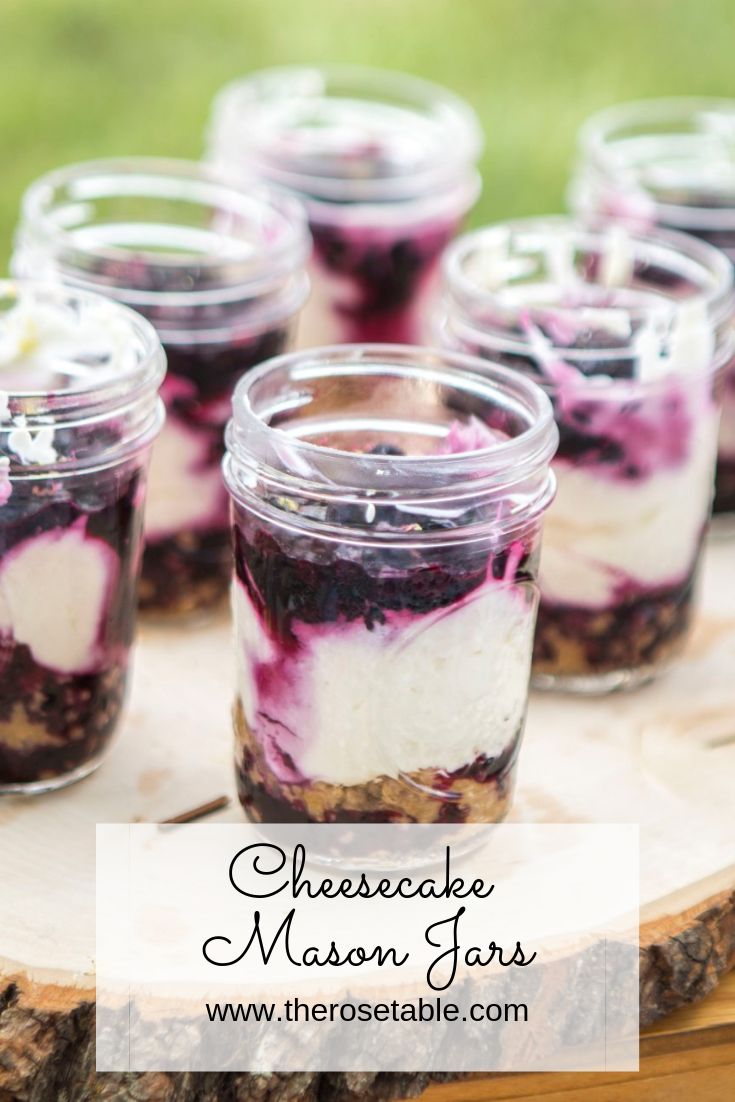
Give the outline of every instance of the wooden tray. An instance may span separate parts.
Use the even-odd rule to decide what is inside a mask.
[[[91,1088],[94,1064],[94,823],[165,819],[227,792],[233,803],[214,820],[239,819],[232,781],[230,720],[233,668],[229,623],[225,620],[184,632],[168,628],[145,628],[140,637],[131,705],[123,733],[105,765],[93,778],[61,792],[32,800],[5,800],[0,806],[0,1097],[57,1099],[63,1086],[89,1084],[71,1098],[174,1099],[173,1088],[167,1076],[145,1076],[131,1092],[110,1076]],[[630,695],[591,700],[536,695],[531,704],[512,819],[542,821],[637,821],[641,823],[641,1022],[645,1024],[706,995],[735,960],[735,546],[714,542],[708,548],[703,583],[703,607],[692,643],[678,667],[657,683]],[[297,1085],[282,1076],[269,1083],[251,1080],[243,1099],[292,1095]],[[410,1077],[380,1078],[373,1096],[385,1097],[408,1090]],[[219,1097],[200,1084],[177,1087],[176,1100]],[[294,1097],[316,1097],[319,1076],[305,1076]],[[46,1093],[31,1093],[30,1076],[45,1085]]]

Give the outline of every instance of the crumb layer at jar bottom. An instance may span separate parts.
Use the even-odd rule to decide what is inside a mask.
[[[31,684],[22,676],[18,679],[5,678],[0,689],[0,792],[19,791],[26,785],[33,789],[50,788],[66,783],[67,775],[85,776],[98,762],[114,734],[124,703],[128,670],[122,665],[115,665],[103,672],[91,674],[62,674],[47,670],[40,676],[36,665]],[[27,647],[16,645],[13,665],[17,667]]]
[[[232,556],[229,530],[220,528],[204,531],[186,531],[146,544],[139,587],[139,606],[142,612],[164,617],[178,617],[214,609],[225,601],[229,592],[232,570]]]
[[[354,822],[393,823],[489,823],[502,821],[509,811],[513,792],[516,759],[520,740],[520,731],[501,758],[494,760],[479,757],[474,762],[451,774],[431,769],[424,769],[399,779],[382,776],[363,784],[343,785],[317,781],[301,783],[280,783],[265,763],[263,750],[250,728],[238,698],[233,709],[236,750],[236,776],[239,799],[248,817],[253,821],[270,823],[319,822],[344,823]]]
[[[692,620],[696,575],[694,571],[680,585],[629,598],[612,607],[599,610],[545,603],[542,596],[536,628],[532,673],[536,687],[553,687],[553,679],[600,677],[611,687],[617,687],[611,674],[620,673],[620,687],[634,685],[650,678],[656,669],[665,667],[683,648]],[[637,678],[635,671],[646,671],[646,677]]]
[[[714,514],[735,512],[735,458],[727,458],[719,457],[717,465],[715,483],[715,495],[713,507]]]

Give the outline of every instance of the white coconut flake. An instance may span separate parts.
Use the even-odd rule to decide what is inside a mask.
[[[715,352],[715,336],[707,311],[706,304],[703,298],[693,298],[679,304],[672,327],[669,348],[669,370],[673,373],[684,374],[704,372],[712,363]]]
[[[16,427],[10,432],[8,439],[8,446],[18,456],[22,463],[29,464],[49,465],[56,461],[58,453],[53,446],[54,430],[52,426],[45,426],[32,433],[26,426],[26,419],[24,415],[19,415],[13,419],[13,423]]]
[[[634,269],[634,255],[629,233],[624,226],[617,224],[610,227],[606,235],[605,246],[601,257],[600,282],[602,286],[608,288],[626,286],[630,284]]]
[[[507,270],[509,258],[510,230],[506,227],[500,227],[484,239],[481,248],[469,256],[466,262],[465,275],[480,288],[490,291],[495,291],[500,289],[507,277]]]
[[[32,294],[20,295],[15,306],[0,317],[0,375],[11,381],[10,390],[42,390],[72,387],[94,374],[95,381],[127,374],[135,366],[136,355],[129,324],[121,318],[114,305],[106,302],[86,304],[78,313],[61,305],[38,301]]]

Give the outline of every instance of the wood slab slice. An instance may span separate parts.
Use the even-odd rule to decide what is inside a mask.
[[[429,1081],[449,1078],[422,1074],[178,1075],[95,1075],[94,1066],[94,827],[97,822],[163,820],[227,792],[233,802],[210,821],[237,821],[240,817],[232,781],[230,711],[233,680],[229,623],[224,620],[186,632],[144,627],[140,637],[133,694],[124,732],[97,775],[65,791],[32,800],[5,800],[0,807],[0,1102],[83,1102],[88,1099],[140,1102],[268,1102],[402,1098],[419,1094]],[[735,962],[735,582],[731,545],[713,542],[707,551],[702,610],[691,644],[678,666],[657,683],[629,695],[596,700],[535,695],[531,704],[512,821],[637,821],[641,823],[640,1021],[644,1025],[707,995]]]

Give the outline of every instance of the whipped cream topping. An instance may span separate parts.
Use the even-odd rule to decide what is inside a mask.
[[[238,642],[239,691],[248,724],[263,741],[270,767],[284,783],[304,778],[348,785],[427,768],[453,772],[484,754],[489,758],[500,755],[520,732],[525,712],[536,605],[522,589],[490,581],[457,604],[422,616],[386,613],[386,623],[367,632],[363,623],[295,624],[298,647],[288,656],[270,639],[243,585],[237,580],[232,591]]]
[[[12,392],[72,391],[86,385],[93,375],[95,382],[115,379],[136,365],[136,353],[130,339],[130,326],[120,316],[116,307],[103,301],[89,302],[78,313],[58,303],[42,301],[31,292],[21,292],[15,305],[0,315],[0,429],[7,431],[7,448],[25,465],[50,465],[57,459],[52,421],[32,431],[27,427],[25,415],[12,415],[9,402]]]
[[[58,304],[40,300],[31,293],[20,292],[15,306],[0,315],[0,388],[4,391],[24,391],[73,390],[84,385],[93,377],[95,382],[103,382],[125,373],[136,365],[136,350],[131,345],[130,324],[120,317],[118,306],[104,301],[89,301],[77,312]]]
[[[0,645],[9,641],[27,645],[37,663],[64,674],[91,672],[98,663],[100,628],[105,616],[109,597],[119,568],[117,557],[110,547],[102,541],[85,536],[83,521],[67,529],[57,528],[22,542],[0,560]]]

